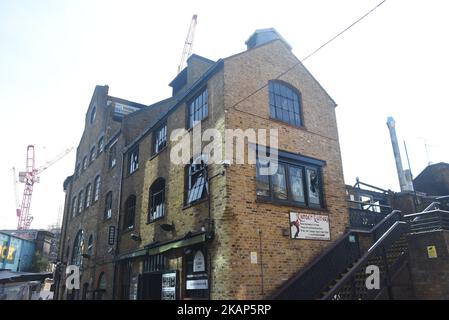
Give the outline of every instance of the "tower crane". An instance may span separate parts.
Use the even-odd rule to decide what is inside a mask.
[[[34,184],[35,183],[39,183],[40,180],[38,175],[72,151],[73,147],[62,152],[54,158],[38,168],[35,167],[35,150],[34,145],[27,145],[26,168],[24,172],[19,172],[19,182],[20,182],[25,184],[22,198],[22,201],[19,206],[15,168],[13,168],[14,174],[14,182],[16,190],[16,206],[17,204],[16,212],[18,219],[18,230],[28,230],[33,219],[29,211],[30,207]]]
[[[180,63],[178,67],[178,74],[182,71],[185,66],[187,60],[191,54],[193,46],[193,43],[194,37],[197,21],[197,16],[195,13],[192,17],[191,23],[188,32],[184,46]]]

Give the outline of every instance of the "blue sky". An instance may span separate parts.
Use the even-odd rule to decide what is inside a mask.
[[[215,60],[245,50],[244,42],[256,28],[275,27],[292,46],[295,54],[301,59],[380,2],[371,0],[233,1],[122,1],[0,0],[0,103],[3,119],[1,127],[0,189],[1,195],[0,228],[14,228],[16,224],[12,166],[23,171],[27,144],[36,144],[37,165],[41,165],[68,147],[76,147],[81,136],[85,113],[95,86],[109,84],[111,95],[150,105],[172,94],[167,84],[175,76],[192,13],[199,14],[193,52]],[[449,24],[447,17],[449,2],[442,0],[387,0],[379,9],[305,62],[306,66],[338,104],[337,115],[346,183],[353,184],[357,175],[363,181],[386,188],[399,189],[386,122],[387,115],[396,118],[399,141],[406,140],[415,177],[429,162],[449,161],[446,127],[448,116],[446,95],[449,70],[447,35]],[[35,218],[32,227],[44,227],[55,222],[64,200],[62,185],[64,178],[73,172],[75,156],[73,152],[41,174],[41,183],[36,185],[31,211]]]

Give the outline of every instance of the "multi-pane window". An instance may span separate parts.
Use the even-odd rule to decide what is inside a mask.
[[[72,202],[71,213],[73,218],[76,214],[77,210],[77,197],[75,197],[77,196],[73,197]]]
[[[150,222],[160,218],[164,216],[165,212],[165,179],[159,178],[151,185],[149,195],[150,203],[149,210],[149,214],[148,221]]]
[[[190,204],[200,200],[206,197],[207,195],[208,182],[207,177],[207,160],[203,157],[199,157],[189,165],[186,168],[186,183],[185,187],[186,193],[186,204]]]
[[[91,163],[95,160],[96,156],[96,151],[95,146],[93,146],[90,152],[89,164],[90,163]]]
[[[76,171],[75,175],[77,179],[80,175],[81,173],[81,164],[79,163],[77,163],[76,167]]]
[[[93,252],[93,237],[92,233],[89,237],[88,241],[87,254],[90,256],[92,256]]]
[[[102,137],[99,139],[98,146],[98,155],[103,152],[104,148],[104,137]]]
[[[81,266],[82,264],[82,256],[84,248],[84,237],[83,232],[81,229],[77,234],[74,241],[73,251],[72,252],[71,265],[76,265]]]
[[[90,184],[88,184],[86,188],[85,199],[85,208],[88,208],[90,205],[92,193],[92,185]]]
[[[84,197],[83,199],[84,194],[83,190],[81,190],[78,195],[78,214],[82,212],[84,205]]]
[[[277,81],[269,81],[269,97],[270,111],[271,117],[284,122],[297,126],[302,126],[300,98],[298,92],[284,83]]]
[[[82,164],[83,171],[87,169],[88,165],[88,161],[87,156],[84,156]]]
[[[322,186],[320,161],[313,161],[309,164],[304,156],[301,161],[280,157],[277,161],[268,158],[260,157],[257,160],[256,192],[258,199],[265,200],[276,203],[306,206],[314,208],[323,206],[322,197],[323,190]],[[267,174],[271,165],[278,170],[272,174]]]
[[[112,216],[112,192],[108,192],[105,199],[104,220],[105,219],[110,219]]]
[[[93,124],[94,120],[95,122],[96,114],[96,107],[95,105],[92,109],[90,116],[90,124]]]
[[[198,96],[196,96],[189,104],[189,128],[192,128],[195,124],[197,122],[202,120],[208,116],[208,92],[206,87]]]
[[[94,183],[93,200],[94,202],[98,200],[99,198],[100,189],[101,181],[101,177],[99,175],[95,177]]]
[[[144,271],[145,273],[150,272],[156,272],[165,270],[167,264],[165,255],[161,254],[156,254],[158,255],[152,255],[147,258],[144,262]]]
[[[116,155],[116,143],[113,143],[109,148],[109,168],[113,168],[116,164],[117,160]]]
[[[136,148],[129,153],[128,158],[128,173],[130,174],[134,172],[138,169],[138,158],[139,150],[140,149]]]
[[[166,146],[167,140],[167,125],[165,124],[162,126],[153,133],[153,154],[157,154],[158,153]]]
[[[130,195],[132,196],[129,196],[125,203],[125,209],[124,224],[123,228],[126,230],[127,229],[131,229],[134,227],[134,223],[136,207],[136,196],[134,195]]]

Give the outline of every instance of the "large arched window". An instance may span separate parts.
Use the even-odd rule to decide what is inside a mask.
[[[74,243],[72,254],[71,264],[81,266],[82,264],[82,256],[84,248],[84,235],[82,230],[80,230],[77,234],[75,238]]]
[[[269,81],[269,94],[270,114],[272,118],[285,122],[295,126],[302,126],[301,109],[301,105],[300,92],[285,83],[278,81]]]
[[[151,222],[158,219],[163,217],[165,213],[165,181],[163,178],[159,178],[154,181],[150,188],[149,193],[149,214],[148,221]]]
[[[127,198],[127,199],[125,203],[125,209],[124,224],[123,228],[126,230],[127,229],[132,229],[134,226],[135,215],[136,207],[136,195],[132,195]]]

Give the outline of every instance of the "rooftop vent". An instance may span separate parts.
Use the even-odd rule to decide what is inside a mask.
[[[248,50],[261,45],[277,39],[282,40],[287,46],[291,51],[292,48],[284,38],[273,28],[268,28],[266,29],[257,29],[249,38],[245,43],[247,47]]]

